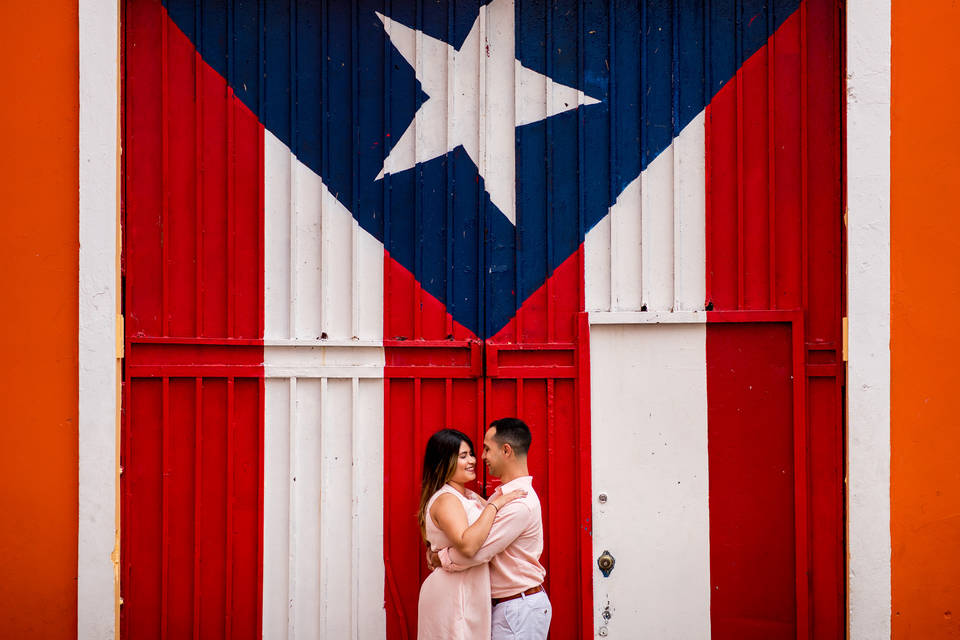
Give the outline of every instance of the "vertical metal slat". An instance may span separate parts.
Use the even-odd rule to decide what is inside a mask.
[[[325,560],[330,550],[325,530],[326,523],[322,515],[330,513],[330,509],[327,490],[330,485],[328,478],[330,467],[329,461],[324,458],[326,454],[328,430],[323,427],[331,422],[332,416],[328,415],[329,398],[327,377],[320,377],[320,421],[316,426],[319,430],[319,450],[316,455],[320,466],[320,502],[319,509],[321,516],[317,533],[320,564],[315,570],[319,572],[319,587],[320,601],[317,613],[319,617],[317,628],[321,630],[325,630],[325,623],[330,620],[329,599],[324,597],[330,587],[330,573],[328,564]]]
[[[736,222],[737,226],[737,309],[744,309],[744,240],[743,236],[744,224],[744,156],[743,89],[744,80],[742,71],[743,57],[743,13],[742,0],[736,0],[735,19],[736,75],[736,118],[737,212]]]
[[[359,378],[353,377],[351,381],[351,521],[351,538],[352,556],[350,580],[351,590],[351,614],[350,619],[352,640],[362,640],[359,636],[360,582],[360,568],[362,560],[360,548],[360,527],[366,523],[361,523],[359,506],[362,495],[360,490],[361,480],[361,454],[363,447],[360,433],[362,426],[358,417],[360,405]]]
[[[672,144],[672,170],[673,236],[672,240],[673,256],[673,268],[672,281],[673,291],[671,311],[681,310],[683,297],[681,289],[683,264],[682,247],[682,220],[683,216],[681,192],[681,170],[680,166],[681,148],[677,142],[680,131],[680,119],[679,106],[680,102],[679,17],[679,8],[675,2],[671,7],[671,55],[672,59],[671,70],[671,118]]]
[[[775,74],[776,62],[775,50],[776,35],[771,35],[767,43],[767,80],[768,84],[767,101],[768,171],[768,251],[769,265],[768,269],[769,289],[768,309],[777,309],[776,236],[776,121],[776,90]],[[774,34],[775,14],[775,3],[767,6],[767,33]]]
[[[809,518],[808,453],[809,439],[806,412],[807,387],[806,364],[805,364],[806,352],[804,322],[804,312],[796,313],[792,324],[793,395],[794,401],[793,413],[794,431],[794,484],[795,542],[796,546],[795,567],[796,603],[796,630],[798,640],[810,640],[810,616],[810,563]]]
[[[351,61],[352,69],[351,83],[352,95],[351,109],[352,119],[352,156],[351,211],[359,211],[359,160],[360,152],[359,83],[359,33],[358,2],[351,3],[352,13],[351,17],[352,21]],[[351,219],[350,223],[351,227],[350,238],[351,264],[350,270],[351,276],[351,298],[349,335],[355,337],[359,335],[359,296],[358,241],[357,224],[355,219]],[[335,335],[331,330],[330,335]]]
[[[808,245],[809,197],[809,165],[808,142],[809,122],[808,109],[808,42],[807,5],[805,1],[800,4],[800,40],[801,108],[800,113],[801,183],[801,274],[802,308],[807,309],[809,301],[809,249]]]
[[[235,68],[237,52],[236,34],[237,24],[235,12],[239,3],[231,2],[227,17],[227,58],[228,66],[226,154],[227,181],[226,186],[227,246],[227,325],[226,336],[236,338],[236,311],[237,295],[236,272],[236,163],[236,115],[237,103],[235,93],[230,87],[230,83],[236,76]]]
[[[583,187],[585,167],[585,141],[583,108],[577,108],[577,148],[578,158],[577,185],[578,207],[577,211],[578,233],[578,239],[582,242],[586,236],[586,231],[584,217],[584,198]],[[584,45],[583,0],[578,0],[577,7],[577,87],[585,93],[584,70]],[[580,286],[578,296],[578,309],[585,310],[585,286]],[[578,259],[578,273],[585,274],[585,251],[580,251]]]
[[[161,336],[169,336],[169,317],[170,313],[169,302],[169,204],[169,81],[168,25],[165,21],[161,28],[161,165],[160,172],[161,194],[161,223],[160,227],[161,239]]]
[[[161,563],[161,599],[160,636],[162,640],[166,640],[169,620],[169,586],[170,576],[169,557],[170,535],[170,497],[169,478],[171,473],[169,433],[170,427],[169,386],[169,378],[165,376],[162,379],[161,424]]]
[[[520,266],[522,257],[523,245],[521,230],[523,213],[522,208],[523,180],[515,178],[514,236],[515,256],[514,283],[514,294],[517,308],[524,298]],[[515,148],[519,147],[519,135],[517,130],[519,97],[520,89],[517,80],[516,65],[513,66],[513,73],[514,107],[513,111],[514,123],[514,142]],[[515,342],[521,343],[523,334],[523,314],[517,313],[514,317]],[[515,15],[518,21],[523,14],[520,4],[523,0],[516,0]],[[515,24],[515,33],[521,28],[522,24]],[[549,40],[547,44],[547,51],[549,56]],[[550,104],[548,100],[547,109],[549,113]],[[549,31],[547,37],[549,39]]]
[[[640,194],[640,265],[641,270],[637,280],[640,293],[641,310],[645,310],[649,297],[649,290],[653,279],[650,266],[651,253],[650,228],[650,218],[652,211],[649,200],[650,194],[648,169],[651,159],[648,150],[648,138],[647,123],[649,104],[646,86],[649,82],[649,68],[647,64],[647,51],[649,47],[647,9],[645,1],[640,8],[641,22],[640,65],[640,76],[638,84],[640,95],[639,131],[640,135],[641,173],[639,178]],[[611,7],[610,27],[611,38],[615,38],[615,27],[614,8]]]
[[[416,109],[413,124],[415,128],[414,145],[414,157],[416,182],[414,191],[415,195],[414,212],[414,231],[413,240],[415,277],[422,277],[423,271],[423,253],[422,240],[424,236],[423,211],[423,166],[419,164],[424,126],[422,115],[422,92],[417,90],[415,102]],[[423,0],[417,0],[416,7],[416,22],[415,51],[416,71],[420,72],[424,68],[423,55]],[[413,324],[414,328],[414,339],[423,339],[423,310],[422,287],[414,286]]]
[[[235,442],[235,380],[232,376],[227,378],[226,454],[225,533],[225,563],[224,626],[224,637],[228,639],[232,637],[233,611],[233,536],[234,525],[233,521],[234,501],[234,458],[236,449]]]
[[[554,208],[553,193],[554,185],[553,150],[552,146],[553,132],[553,119],[548,117],[546,121],[545,160],[546,185],[545,194],[545,210],[546,222],[545,226],[546,256],[546,297],[545,314],[547,342],[553,342],[555,331],[554,313],[556,292],[556,285],[551,275],[551,269],[556,263],[554,252],[553,226]],[[545,63],[546,67],[545,91],[546,113],[549,114],[553,104],[553,54],[554,48],[552,35],[553,31],[553,13],[554,3],[547,3],[545,8],[546,22],[546,33],[545,37],[546,47]],[[519,259],[515,268],[520,269]]]
[[[290,0],[289,4],[290,20],[289,31],[290,79],[290,103],[289,107],[290,127],[290,143],[289,170],[290,174],[289,213],[289,307],[288,330],[290,339],[297,339],[298,287],[298,266],[299,260],[297,244],[297,227],[298,221],[297,198],[297,163],[296,156],[298,152],[297,125],[297,28],[297,0]]]
[[[445,223],[446,294],[445,303],[449,306],[454,300],[453,282],[455,275],[453,263],[454,211],[455,176],[454,169],[455,155],[447,158],[446,164]],[[447,106],[446,149],[450,149],[450,142],[453,138],[456,124],[456,99],[454,53],[453,47],[447,47],[447,90],[446,94]],[[454,32],[454,17],[456,9],[456,3],[449,3],[447,9],[447,42],[453,42]],[[452,314],[448,313],[445,318],[445,332],[448,337],[454,334]]]
[[[713,172],[711,157],[712,141],[711,137],[712,123],[712,111],[708,103],[705,112],[704,136],[705,162],[705,248],[705,265],[712,265],[712,194]],[[704,96],[707,100],[713,93],[710,20],[711,16],[711,0],[703,0],[704,50],[703,60],[704,72]],[[713,297],[713,283],[712,270],[708,267],[705,271],[705,308],[711,308]]]
[[[617,98],[617,63],[615,34],[613,29],[615,24],[614,9],[611,3],[608,13],[608,35],[609,75],[609,97],[608,162],[608,202],[615,203],[617,175],[616,166],[616,111],[615,107]],[[619,234],[617,230],[619,215],[610,215],[609,260],[610,295],[609,310],[616,311],[619,307],[620,270],[618,267],[619,249],[617,241]],[[642,133],[643,109],[642,86],[638,96],[641,106],[638,112],[638,126]],[[640,63],[641,67],[640,78],[642,82],[645,56],[641,55]],[[581,208],[585,207],[582,185],[581,186]],[[641,143],[638,151],[642,156],[643,140],[641,132]],[[585,154],[581,152],[581,163],[585,163]],[[641,283],[643,274],[638,274]],[[643,44],[639,43],[641,54]],[[582,109],[577,110],[582,115]],[[581,53],[581,66],[583,57]]]
[[[194,425],[194,518],[193,541],[194,546],[193,581],[193,640],[200,640],[201,597],[200,590],[201,552],[199,543],[202,529],[201,522],[203,512],[202,497],[202,486],[203,476],[202,472],[203,426],[203,379],[199,376],[194,379],[195,408]]]
[[[479,174],[486,176],[487,156],[487,112],[486,101],[487,57],[484,53],[488,45],[487,28],[487,16],[488,6],[481,6],[477,16],[479,70],[477,99],[478,103],[478,148]],[[484,192],[478,192],[478,236],[477,245],[478,257],[477,282],[478,324],[482,335],[487,335],[487,320],[485,311],[488,301],[486,296],[485,277],[489,263],[487,245],[485,241],[487,231],[486,200]]]
[[[802,385],[801,403],[794,409],[799,412],[798,425],[802,433],[802,440],[794,446],[802,457],[797,460],[796,479],[799,491],[797,498],[798,521],[797,542],[797,638],[809,639],[809,616],[810,612],[809,591],[809,530],[807,516],[808,487],[807,482],[806,454],[808,443],[806,409],[806,379],[805,366],[794,376],[796,385]],[[809,167],[808,140],[809,124],[808,103],[808,17],[807,2],[802,2],[800,6],[800,20],[801,128],[801,247],[802,309],[808,309],[809,299],[809,194]],[[795,321],[800,334],[799,343],[795,348],[795,360],[803,364],[806,355],[805,342],[806,329],[803,325],[806,314]],[[804,516],[801,526],[800,515]]]
[[[298,377],[290,376],[288,386],[289,429],[288,452],[289,466],[287,482],[288,494],[288,568],[288,587],[287,600],[288,604],[287,636],[290,640],[297,638],[296,625],[296,620],[300,604],[297,592],[297,565],[296,560],[298,555],[297,542],[297,487],[296,480],[298,472],[297,456],[299,424],[299,416],[297,404],[298,392],[297,387]]]
[[[202,49],[202,11],[195,7],[195,32],[197,39],[197,48],[194,54],[195,107],[194,111],[195,125],[195,224],[195,243],[196,249],[195,272],[196,336],[200,337],[205,334],[204,319],[204,279],[203,275],[204,261],[204,232],[203,173],[203,114],[204,92]]]

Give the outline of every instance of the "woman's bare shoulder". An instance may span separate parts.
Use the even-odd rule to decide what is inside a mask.
[[[436,508],[447,509],[457,506],[462,507],[458,498],[452,492],[441,490],[436,493],[432,499],[431,512]]]

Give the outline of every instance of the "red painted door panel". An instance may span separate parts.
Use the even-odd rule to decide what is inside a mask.
[[[543,509],[545,548],[541,561],[547,569],[546,589],[553,603],[552,639],[573,639],[592,635],[591,589],[588,321],[582,309],[582,252],[578,252],[556,270],[545,285],[532,294],[514,319],[493,337],[483,342],[445,315],[438,303],[387,261],[385,344],[385,451],[384,556],[386,567],[387,634],[389,638],[416,638],[418,589],[428,572],[415,518],[425,442],[434,431],[454,426],[472,436],[479,455],[486,426],[498,417],[515,416],[527,421],[534,436],[528,462]],[[498,483],[483,470],[477,491],[489,495]]]
[[[797,634],[797,556],[798,544],[795,513],[795,393],[791,323],[708,323],[706,341],[707,363],[710,537],[711,630],[714,638],[749,639],[796,638]]]
[[[429,572],[425,560],[425,548],[416,523],[424,448],[430,435],[442,428],[455,428],[469,434],[478,450],[481,445],[483,428],[482,350],[479,341],[420,341],[407,344],[396,340],[386,347],[385,390],[385,451],[389,452],[384,461],[384,558],[386,573],[387,634],[391,638],[416,638],[418,590]]]
[[[122,597],[121,635],[132,638],[259,638],[262,477],[262,379],[258,377],[188,377],[180,364],[165,372],[163,365],[136,366],[134,356],[128,358],[123,447]]]
[[[706,293],[708,308],[730,314],[744,312],[801,314],[793,323],[793,373],[798,389],[793,398],[795,434],[804,434],[793,450],[803,457],[802,477],[795,477],[794,514],[806,514],[807,521],[795,523],[796,549],[802,553],[794,568],[796,638],[842,638],[845,630],[843,416],[844,368],[842,349],[842,318],[844,314],[843,139],[843,3],[832,0],[803,0],[758,53],[746,59],[737,74],[717,93],[706,110]],[[749,366],[774,367],[782,359],[775,348],[763,361],[759,351],[752,362],[739,359],[733,349],[758,349],[770,327],[764,323],[743,325],[756,328],[756,342],[731,328],[708,325],[708,362],[717,378],[726,366],[750,377]],[[734,512],[714,512],[714,445],[734,446],[735,442],[716,442],[711,412],[711,544],[716,522],[723,531]],[[771,441],[751,441],[746,430],[739,435],[751,461],[782,451]],[[744,494],[744,510],[758,509],[771,487],[759,468],[754,489]],[[715,589],[711,596],[734,607],[711,611],[714,621],[748,613],[743,602],[735,606]],[[788,598],[785,574],[770,568],[756,583],[777,579],[783,584],[763,597]],[[764,540],[781,539],[783,518],[768,519]],[[711,581],[714,561],[721,576],[736,567],[711,550]],[[785,546],[770,563],[785,562]],[[750,412],[749,396],[744,396],[741,411]],[[732,344],[724,345],[723,335],[730,335]],[[786,614],[770,617],[786,623]],[[720,317],[707,314],[709,324]],[[738,319],[750,323],[749,314]]]
[[[534,479],[534,488],[541,499],[545,549],[540,561],[547,569],[545,587],[553,608],[551,638],[574,638],[592,635],[591,597],[590,482],[587,386],[586,335],[581,342],[514,345],[488,344],[485,399],[487,422],[501,417],[518,416],[531,427],[532,443],[528,458],[529,469]],[[487,477],[486,488],[489,494],[498,483]]]
[[[200,59],[195,47],[169,19],[161,2],[124,2],[123,80],[124,84],[123,245],[125,351],[121,445],[121,636],[125,638],[260,638],[262,601],[263,373],[263,128],[252,113],[236,99],[224,80]]]

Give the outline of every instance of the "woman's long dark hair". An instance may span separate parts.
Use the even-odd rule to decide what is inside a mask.
[[[427,504],[434,493],[440,490],[443,486],[455,472],[462,442],[467,442],[472,455],[474,451],[473,444],[469,436],[458,430],[446,428],[434,433],[427,442],[424,454],[422,473],[422,481],[418,520],[422,536],[426,540],[425,528]]]

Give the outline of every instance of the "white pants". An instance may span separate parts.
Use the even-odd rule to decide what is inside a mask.
[[[552,615],[552,607],[546,593],[542,591],[529,596],[523,596],[496,605],[492,611],[492,640],[546,640]]]

